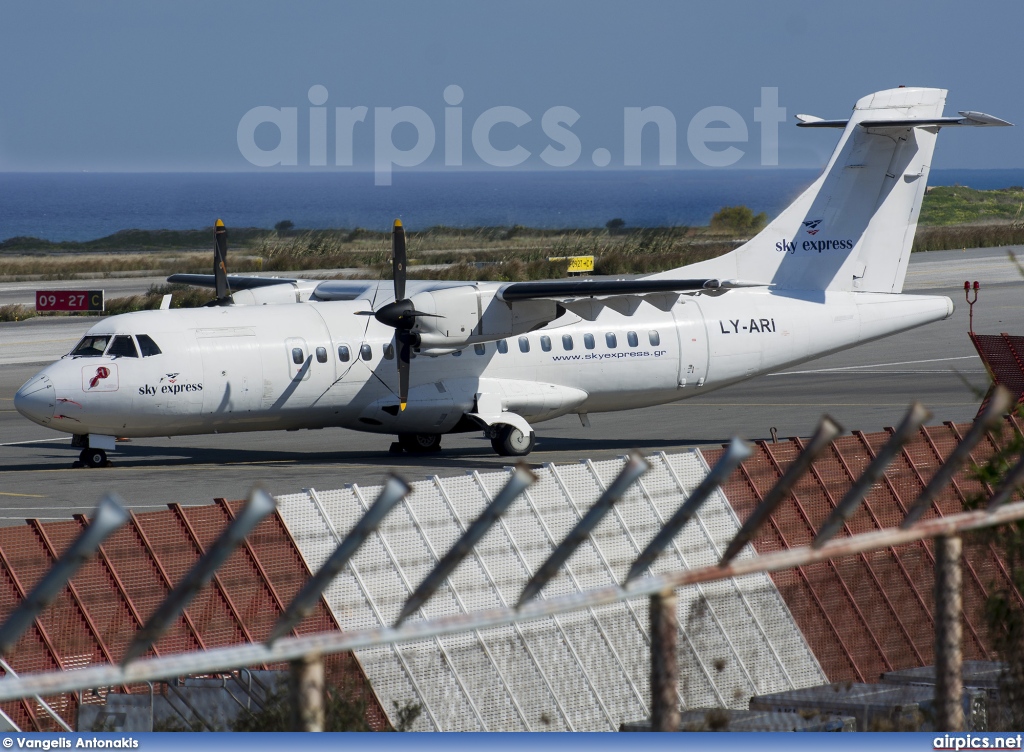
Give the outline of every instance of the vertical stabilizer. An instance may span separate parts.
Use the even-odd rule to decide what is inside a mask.
[[[858,101],[849,121],[831,121],[798,115],[802,127],[843,128],[842,135],[822,175],[758,235],[728,255],[687,267],[686,275],[769,282],[777,289],[901,292],[939,128],[966,125],[1010,125],[1001,120],[977,113],[965,112],[958,118],[941,116],[947,90],[903,87],[874,93]],[[678,276],[678,270],[658,276]]]

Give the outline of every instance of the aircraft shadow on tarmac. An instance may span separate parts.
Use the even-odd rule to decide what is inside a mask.
[[[234,448],[184,447],[156,447],[129,443],[119,444],[117,451],[109,454],[114,468],[183,466],[218,464],[228,465],[258,463],[264,465],[279,463],[290,465],[377,464],[394,467],[435,467],[448,464],[465,469],[492,469],[514,463],[517,458],[496,456],[486,440],[481,439],[481,446],[452,448],[420,455],[394,454],[385,451],[296,451]],[[548,461],[570,462],[600,454],[624,454],[634,448],[650,454],[659,451],[677,451],[686,446],[725,444],[729,439],[702,440],[696,441],[684,439],[638,441],[626,439],[589,439],[551,437],[539,439],[533,453],[521,459],[531,464],[541,464]],[[51,449],[33,461],[6,466],[6,472],[27,472],[62,469],[77,459],[77,449],[69,448],[56,450]],[[552,453],[572,455],[564,457],[550,457]]]

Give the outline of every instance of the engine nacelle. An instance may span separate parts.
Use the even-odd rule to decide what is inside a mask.
[[[466,285],[413,295],[410,299],[417,311],[434,315],[418,317],[413,331],[420,336],[423,349],[450,348],[457,349],[475,343],[493,341],[527,333],[544,326],[560,316],[565,311],[551,300],[531,300],[508,303],[496,298],[498,286]]]

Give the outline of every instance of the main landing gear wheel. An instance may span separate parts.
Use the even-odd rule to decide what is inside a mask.
[[[494,450],[500,456],[526,456],[533,450],[535,443],[535,433],[531,431],[526,435],[519,429],[510,425],[500,425],[491,439],[491,443]]]
[[[101,449],[94,449],[86,448],[81,453],[79,458],[81,465],[95,468],[107,466],[108,462],[106,452]]]
[[[430,453],[440,451],[441,445],[441,435],[437,434],[399,434],[398,441],[402,449],[411,454],[417,454]]]

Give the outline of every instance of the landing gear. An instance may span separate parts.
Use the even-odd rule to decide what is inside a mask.
[[[106,453],[103,449],[96,449],[86,448],[80,454],[79,460],[80,466],[84,466],[96,468],[109,466]]]
[[[499,456],[525,456],[533,450],[535,443],[535,433],[531,431],[525,434],[519,429],[511,425],[503,424],[495,427],[494,431],[491,437],[491,443],[494,450]]]
[[[399,434],[397,444],[406,452],[410,454],[418,454],[431,453],[440,451],[441,445],[441,435],[437,434]]]

